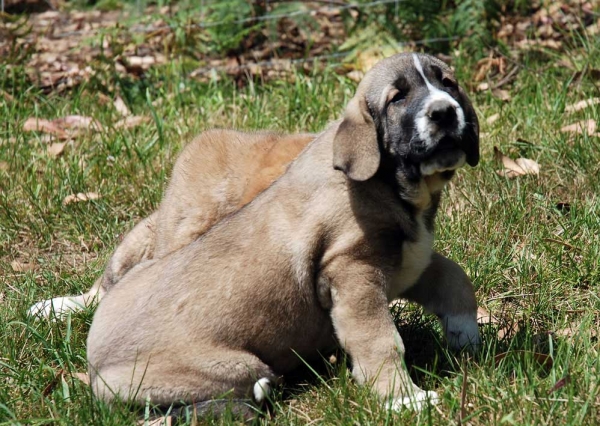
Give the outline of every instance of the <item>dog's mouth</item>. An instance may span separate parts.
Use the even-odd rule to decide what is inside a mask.
[[[460,142],[451,136],[444,136],[434,147],[424,152],[415,153],[412,158],[419,163],[421,174],[424,176],[432,175],[439,172],[455,170],[466,164],[466,152],[460,148]]]

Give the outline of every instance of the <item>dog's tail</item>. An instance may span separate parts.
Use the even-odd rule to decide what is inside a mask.
[[[29,316],[48,318],[63,318],[69,313],[81,311],[98,303],[107,292],[116,284],[135,266],[145,261],[153,258],[156,244],[156,224],[159,216],[157,211],[137,224],[124,238],[111,257],[102,276],[98,278],[90,290],[82,295],[59,297],[38,302],[31,306],[28,311]]]

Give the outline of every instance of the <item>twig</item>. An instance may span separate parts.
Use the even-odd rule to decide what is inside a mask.
[[[520,67],[517,63],[510,72],[491,88],[492,90],[501,88],[501,87],[510,82],[513,80],[520,68]]]

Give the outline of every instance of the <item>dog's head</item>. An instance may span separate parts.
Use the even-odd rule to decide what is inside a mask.
[[[357,181],[364,181],[375,175],[384,157],[390,158],[402,169],[409,171],[413,178],[420,178],[440,172],[452,171],[467,163],[473,167],[479,162],[479,129],[477,117],[467,96],[457,82],[452,70],[443,62],[431,56],[422,54],[398,54],[381,61],[369,71],[359,85],[355,96],[347,106],[344,118],[339,127],[334,140],[334,167],[345,172],[348,177]]]

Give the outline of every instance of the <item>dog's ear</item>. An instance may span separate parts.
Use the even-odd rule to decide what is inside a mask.
[[[478,164],[480,156],[479,149],[479,125],[477,116],[473,107],[469,99],[463,89],[459,86],[459,94],[461,98],[461,103],[464,107],[463,108],[465,114],[466,130],[465,144],[462,148],[466,154],[466,161],[470,166],[474,167]]]
[[[350,101],[346,109],[344,118],[340,125],[334,138],[333,147],[333,164],[335,169],[343,171],[350,179],[357,181],[365,181],[372,177],[377,171],[379,167],[381,154],[379,150],[376,126],[370,114],[365,98],[359,94]]]

